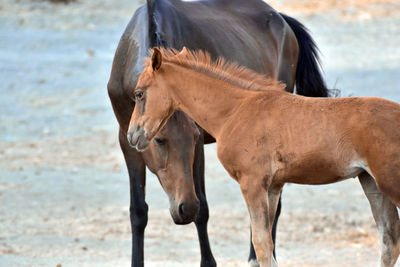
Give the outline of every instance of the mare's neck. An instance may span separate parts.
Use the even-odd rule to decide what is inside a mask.
[[[226,81],[220,80],[210,75],[174,64],[168,64],[167,68],[169,73],[173,72],[177,74],[169,78],[167,83],[174,103],[174,109],[183,111],[187,114],[212,136],[217,139],[225,122],[234,116],[237,109],[244,100],[256,91],[245,90]]]

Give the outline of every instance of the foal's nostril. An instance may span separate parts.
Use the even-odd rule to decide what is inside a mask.
[[[127,134],[127,139],[129,144],[131,144],[132,135],[129,131]]]
[[[127,136],[128,144],[133,147],[136,145],[132,143],[136,140],[132,140],[134,139],[133,135],[134,135],[132,131],[128,131]]]

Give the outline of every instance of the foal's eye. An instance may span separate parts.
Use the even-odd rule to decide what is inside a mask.
[[[166,139],[156,138],[154,138],[154,142],[158,145],[164,145],[166,143]]]
[[[139,91],[135,93],[135,99],[137,100],[141,100],[143,97],[144,93],[141,91]]]

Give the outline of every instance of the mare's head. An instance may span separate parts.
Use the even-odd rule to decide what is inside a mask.
[[[199,210],[199,202],[194,189],[193,171],[196,142],[199,136],[199,131],[196,125],[187,115],[182,112],[176,111],[170,118],[165,125],[154,137],[150,142],[149,147],[143,155],[147,166],[152,172],[156,174],[164,190],[168,194],[170,205],[170,212],[173,219],[176,224],[186,224],[195,220]]]
[[[198,213],[199,207],[199,201],[195,192],[193,178],[193,167],[196,143],[199,136],[199,131],[196,125],[187,115],[182,112],[173,112],[172,104],[165,87],[161,68],[162,58],[161,52],[155,48],[151,59],[142,73],[139,77],[134,93],[135,99],[135,106],[131,119],[127,135],[130,145],[141,151],[145,151],[143,155],[149,169],[158,176],[160,182],[170,201],[170,212],[175,223],[180,224],[185,224],[194,221]]]

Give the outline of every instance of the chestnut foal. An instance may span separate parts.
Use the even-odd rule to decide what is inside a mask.
[[[147,60],[146,67],[140,76],[134,94],[137,102],[131,118],[128,134],[128,141],[139,150],[145,150],[151,140],[176,109],[186,113],[216,139],[218,157],[227,171],[239,184],[250,214],[252,229],[252,239],[260,266],[277,265],[272,254],[273,244],[271,236],[271,229],[280,193],[285,183],[314,184],[327,184],[358,176],[375,181],[381,191],[391,202],[400,208],[400,105],[380,98],[310,98],[289,94],[282,90],[283,85],[264,76],[232,63],[226,63],[222,58],[213,63],[208,53],[200,52],[192,52],[185,49],[181,52],[155,48],[151,60]],[[393,253],[388,266],[396,262],[399,252],[399,225],[391,225],[395,230]]]

